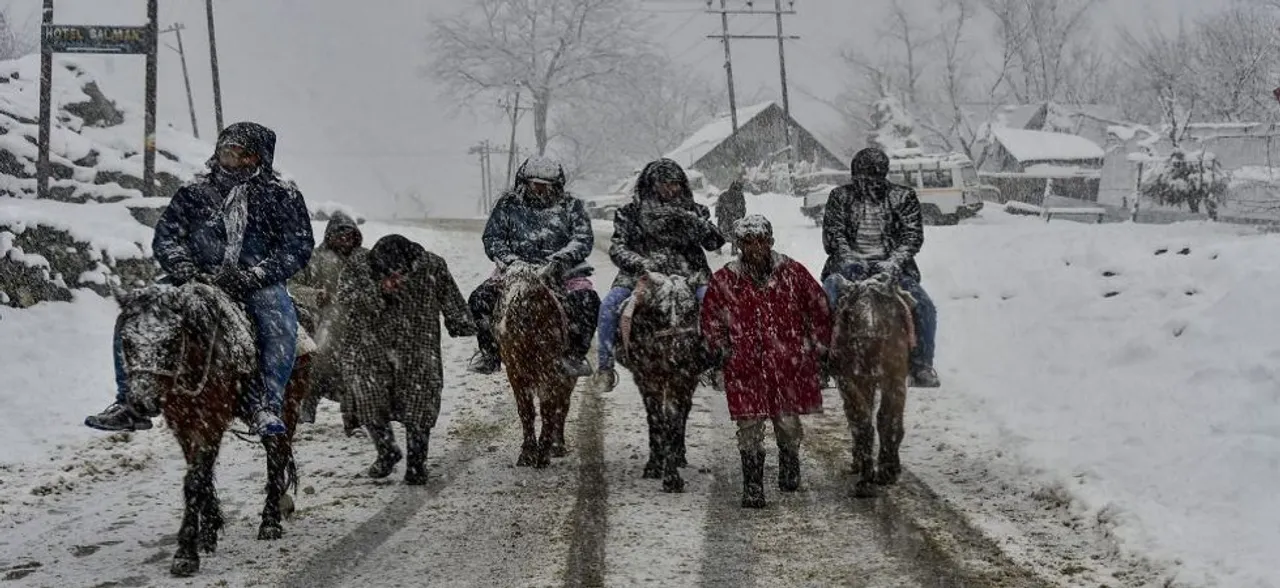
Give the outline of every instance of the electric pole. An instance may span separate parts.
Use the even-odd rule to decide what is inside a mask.
[[[506,111],[511,123],[510,141],[508,145],[508,159],[506,179],[506,187],[510,187],[512,184],[516,166],[515,161],[518,150],[516,143],[516,136],[519,122],[522,117],[522,113],[533,109],[530,107],[524,107],[520,106],[521,94],[518,89],[515,94],[513,102],[507,102],[505,99],[499,102],[500,107]]]
[[[783,15],[796,15],[794,7],[795,0],[787,0],[789,6],[785,11],[782,6],[782,0],[774,0],[774,10],[757,10],[754,6],[754,0],[747,0],[747,9],[728,9],[726,0],[721,0],[719,9],[712,9],[712,0],[707,0],[707,13],[721,15],[722,35],[709,35],[708,38],[719,39],[725,44],[726,70],[728,80],[733,129],[736,134],[738,127],[732,77],[732,67],[729,46],[730,39],[753,40],[774,40],[778,42],[782,99],[784,115],[784,135],[789,155],[789,165],[793,170],[796,156],[792,138],[791,119],[784,46],[786,40],[799,40],[799,36],[784,34]],[[776,20],[776,35],[733,35],[728,33],[728,18],[729,14],[738,15],[773,15]]]
[[[207,26],[210,50],[212,82],[215,111],[215,117],[216,131],[220,134],[224,127],[223,118],[222,99],[215,30],[215,22],[213,4],[213,0],[206,0]]]
[[[182,37],[182,32],[186,27],[180,23],[176,23],[169,28],[159,32],[163,33],[175,33],[178,45],[175,50],[172,46],[168,46],[178,52],[180,57],[188,104],[192,130],[194,137],[199,139],[199,129],[195,110],[192,90]]]

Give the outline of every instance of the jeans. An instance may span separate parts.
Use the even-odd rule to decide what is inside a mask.
[[[620,287],[614,287],[607,293],[600,307],[598,323],[598,370],[612,369],[614,365],[615,339],[620,325],[621,306],[632,293],[632,289]],[[694,293],[700,304],[707,291],[707,286],[699,286]]]
[[[933,366],[937,331],[937,307],[917,280],[905,275],[900,278],[900,286],[916,300],[913,315],[918,345],[912,350],[910,359],[913,366]],[[838,274],[849,280],[856,281],[870,277],[867,266],[859,264],[851,264],[841,269]],[[823,286],[833,310],[837,299],[835,278],[838,273],[834,273],[824,281]]]
[[[255,291],[244,301],[245,309],[255,328],[258,362],[258,371],[248,388],[246,398],[242,399],[248,414],[261,410],[266,410],[278,416],[282,413],[285,390],[292,375],[296,352],[296,341],[298,324],[296,310],[284,284],[280,284]],[[116,402],[127,405],[128,393],[128,380],[119,320],[115,329],[113,346],[117,391]]]

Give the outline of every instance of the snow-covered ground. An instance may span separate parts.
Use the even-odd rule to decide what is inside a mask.
[[[1144,585],[1176,577],[1175,586],[1280,586],[1280,575],[1266,558],[1280,547],[1280,507],[1270,490],[1280,485],[1280,389],[1272,366],[1280,356],[1270,317],[1280,316],[1280,271],[1268,262],[1280,239],[1218,224],[1092,225],[1012,217],[994,209],[958,227],[929,227],[921,265],[942,318],[938,362],[945,387],[910,393],[905,461],[910,472],[999,543],[1007,553],[1058,583],[1077,586]],[[197,583],[280,583],[355,532],[407,513],[384,537],[380,553],[347,570],[350,583],[388,580],[378,571],[410,565],[425,575],[395,579],[404,586],[447,581],[426,575],[447,568],[473,586],[483,578],[535,585],[556,583],[572,546],[558,527],[575,507],[577,455],[542,473],[510,468],[516,436],[514,413],[502,376],[480,378],[462,373],[473,342],[446,340],[446,404],[432,447],[433,484],[424,495],[357,476],[371,456],[366,440],[342,438],[333,405],[324,403],[320,426],[304,429],[299,444],[305,487],[281,550],[252,541],[263,475],[258,448],[228,438],[219,471],[221,492],[232,520],[217,556],[209,558]],[[85,430],[79,421],[111,400],[109,337],[115,305],[88,293],[71,303],[44,304],[22,311],[0,306],[0,400],[9,423],[0,433],[0,573],[16,577],[5,585],[164,584],[179,505],[180,456],[166,430],[112,437]],[[698,579],[733,582],[736,542],[755,545],[757,585],[785,585],[788,577],[830,586],[840,576],[812,564],[857,544],[856,529],[832,533],[853,516],[840,508],[839,481],[814,471],[814,460],[840,461],[848,446],[835,398],[827,391],[829,414],[811,419],[806,464],[810,493],[780,500],[776,513],[749,519],[717,492],[731,492],[736,460],[722,397],[702,389],[692,416],[687,494],[667,497],[637,477],[646,452],[639,402],[626,376],[618,390],[602,399],[607,489],[606,584],[687,585]],[[489,273],[474,234],[396,228],[372,222],[364,226],[368,244],[387,231],[402,231],[448,259],[465,292]],[[823,258],[818,231],[788,197],[749,198],[748,208],[773,218],[780,248],[818,272]],[[1111,543],[1127,556],[1149,558],[1160,571],[1140,578],[1098,561]],[[575,446],[584,398],[579,392],[570,424],[570,444]],[[806,545],[801,539],[814,535],[850,542]],[[1080,543],[1077,563],[1053,560]],[[608,287],[608,270],[597,276],[597,288]],[[769,539],[769,528],[795,529]]]
[[[936,489],[976,514],[991,510],[987,531],[1001,536],[1010,533],[993,509],[982,505],[1018,493],[1047,503],[1068,502],[1070,514],[1085,526],[1101,526],[1123,548],[1177,567],[1177,579],[1191,585],[1280,586],[1280,574],[1272,556],[1280,547],[1280,416],[1280,340],[1273,327],[1280,314],[1280,272],[1273,260],[1280,238],[1229,225],[1187,223],[1165,226],[1121,224],[1093,225],[1012,217],[990,207],[980,218],[957,227],[929,227],[920,260],[927,290],[940,308],[938,364],[945,385],[940,391],[913,391],[909,403],[909,466]],[[779,248],[820,272],[824,254],[812,223],[796,212],[789,198],[764,196],[749,200],[749,210],[773,217]],[[1015,547],[1032,539],[1023,535],[1008,542]]]

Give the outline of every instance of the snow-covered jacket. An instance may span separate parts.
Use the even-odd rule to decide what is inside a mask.
[[[734,222],[746,216],[747,210],[742,183],[736,180],[729,188],[718,197],[715,208],[717,224],[721,232],[726,236],[731,233]]]
[[[359,254],[366,251],[360,244],[363,237],[356,221],[342,212],[336,212],[327,223],[323,242],[314,251],[309,263],[289,281],[289,290],[302,311],[311,314],[314,321],[320,321],[326,309],[336,297],[340,275],[347,265]],[[343,255],[334,249],[333,242],[342,235],[355,233],[357,239],[356,246],[349,254]],[[321,304],[322,299],[327,299],[328,304]]]
[[[591,273],[591,268],[586,262],[594,243],[594,234],[583,202],[564,191],[564,175],[562,169],[553,188],[555,193],[549,202],[541,202],[527,193],[527,160],[516,173],[516,187],[504,193],[495,204],[484,229],[483,242],[487,256],[503,268],[517,261],[538,264],[556,261],[572,275],[586,275]]]
[[[700,323],[702,333],[712,354],[727,358],[723,365],[724,385],[731,417],[740,420],[821,412],[820,354],[829,346],[831,337],[830,314],[826,295],[820,285],[802,264],[775,252],[773,270],[765,284],[759,284],[746,273],[740,261],[732,262],[714,274],[702,304]]]
[[[726,241],[711,219],[707,207],[695,202],[686,174],[675,161],[661,159],[647,165],[637,179],[633,200],[615,212],[614,231],[609,252],[611,259],[619,269],[613,288],[634,288],[640,276],[649,271],[665,274],[682,276],[695,285],[705,285],[712,275],[705,251],[720,249]],[[664,203],[659,200],[656,186],[660,175],[678,178],[684,185],[683,195],[676,202]]]
[[[157,225],[152,245],[156,260],[165,271],[172,273],[178,265],[190,262],[203,273],[217,273],[223,265],[229,244],[227,200],[238,185],[243,185],[247,209],[241,218],[244,223],[236,264],[242,269],[259,268],[262,286],[282,284],[307,264],[315,244],[309,214],[302,195],[295,185],[276,174],[272,166],[276,138],[274,132],[256,123],[237,123],[226,128],[219,138],[219,145],[231,142],[242,145],[260,156],[261,167],[257,175],[241,184],[234,184],[221,178],[212,159],[209,172],[201,175],[175,193]]]
[[[851,165],[853,181],[849,184],[835,188],[829,195],[822,222],[823,245],[828,257],[822,271],[822,280],[858,259],[854,252],[858,232],[864,220],[862,202],[870,201],[878,204],[882,231],[881,240],[889,261],[897,263],[905,275],[919,282],[921,276],[914,258],[923,245],[924,235],[920,203],[914,189],[888,182],[889,160],[884,153],[875,149],[864,149],[856,154]]]

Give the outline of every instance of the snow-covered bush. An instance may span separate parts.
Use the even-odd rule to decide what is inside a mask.
[[[1230,179],[1212,153],[1202,151],[1188,152],[1175,148],[1167,157],[1147,157],[1143,162],[1145,166],[1140,189],[1142,196],[1158,204],[1185,207],[1195,213],[1199,213],[1202,206],[1212,215],[1216,214],[1217,207],[1224,202]]]
[[[922,144],[915,132],[915,121],[900,101],[894,97],[884,97],[874,103],[870,121],[875,130],[868,139],[868,145],[879,148],[892,155],[911,149],[919,149]]]

